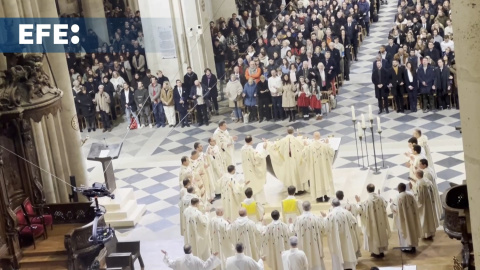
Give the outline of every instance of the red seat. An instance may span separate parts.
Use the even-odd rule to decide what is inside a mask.
[[[35,242],[35,238],[36,238],[42,235],[43,235],[45,240],[46,238],[45,228],[43,224],[36,224],[32,225],[28,219],[26,219],[25,214],[21,207],[22,206],[18,206],[14,211],[16,215],[17,223],[17,231],[19,235],[20,239],[25,238],[31,238],[33,242],[34,248],[36,248]]]
[[[27,197],[23,203],[23,205],[24,209],[29,219],[31,224],[41,224],[45,226],[43,227],[50,226],[52,230],[53,228],[53,219],[52,215],[48,214],[38,215],[35,210],[34,208],[35,208]]]

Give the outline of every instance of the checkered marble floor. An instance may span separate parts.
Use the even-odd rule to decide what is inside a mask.
[[[311,137],[314,131],[320,131],[323,136],[332,135],[343,139],[334,167],[339,169],[346,168],[358,168],[354,130],[352,123],[350,106],[355,105],[357,117],[362,113],[368,115],[368,104],[376,108],[377,101],[374,97],[374,91],[370,82],[371,66],[380,45],[386,43],[386,38],[394,17],[396,1],[390,1],[389,6],[382,6],[379,22],[372,25],[370,36],[366,37],[359,52],[359,61],[352,64],[351,71],[351,80],[341,88],[336,109],[324,116],[323,120],[297,121],[292,124],[287,121],[244,124],[232,122],[228,114],[213,117],[212,122],[209,126],[182,128],[143,129],[127,131],[126,123],[119,123],[109,134],[98,131],[88,134],[84,131],[83,137],[90,135],[84,147],[84,154],[88,153],[91,143],[105,140],[110,144],[123,142],[121,157],[113,162],[118,187],[126,187],[133,188],[139,203],[147,205],[147,212],[135,228],[118,230],[120,236],[127,239],[141,239],[146,264],[155,269],[166,269],[158,259],[159,249],[169,249],[173,257],[180,254],[182,242],[179,231],[178,186],[178,174],[181,156],[189,154],[196,140],[206,144],[216,128],[216,123],[221,120],[226,120],[231,134],[239,136],[239,142],[234,145],[237,151],[241,148],[244,135],[251,134],[258,142],[262,138],[270,139],[279,138],[285,134],[286,126],[292,126],[303,134]],[[414,128],[419,128],[428,136],[438,178],[438,185],[441,192],[448,188],[450,183],[461,183],[465,178],[464,161],[461,135],[453,127],[460,125],[460,114],[458,110],[445,110],[425,114],[421,112],[401,114],[393,113],[380,115],[382,123],[382,145],[385,168],[381,169],[385,179],[381,189],[388,200],[396,195],[395,187],[400,181],[407,182],[408,170],[404,165],[406,159],[403,155],[407,147],[407,139],[411,137]],[[92,183],[103,178],[101,166],[94,162],[86,161]],[[374,133],[377,165],[380,169],[382,162],[379,135]],[[370,164],[374,161],[371,131],[367,129],[367,140]]]

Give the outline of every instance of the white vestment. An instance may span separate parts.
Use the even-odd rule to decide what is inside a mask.
[[[332,270],[336,270],[351,269],[355,270],[358,258],[361,255],[360,250],[360,236],[357,221],[351,212],[341,207],[335,207],[328,215],[326,221],[326,228],[330,250],[332,257]]]
[[[220,152],[220,147],[219,149],[218,145],[212,146],[213,145],[208,145],[206,152],[207,155],[209,159],[209,163],[211,164],[212,173],[213,173],[212,177],[214,184],[215,195],[216,194],[220,194],[221,192],[221,185],[220,180],[226,171],[227,166]]]
[[[401,192],[397,197],[393,204],[390,206],[394,215],[394,221],[396,226],[398,230],[399,239],[399,243],[401,247],[417,247],[419,239],[422,235],[422,228],[420,222],[417,203],[415,199],[414,195],[406,192]]]
[[[205,188],[205,197],[207,201],[208,201],[214,198],[215,194],[214,193],[214,187],[209,164],[207,158],[207,156],[200,152],[199,153],[199,157],[195,160],[191,160],[191,165],[193,170],[194,176],[195,179],[199,176],[202,180]]]
[[[252,188],[253,194],[255,195],[263,191],[264,186],[266,182],[266,158],[267,154],[264,150],[261,154],[252,147],[252,146],[247,144],[243,146],[241,150],[242,158],[242,165],[245,181],[250,181],[248,186]]]
[[[335,153],[334,149],[330,145],[319,140],[313,140],[303,149],[303,158],[306,166],[305,169],[308,181],[310,179],[310,191],[311,195],[314,199],[335,193],[333,179],[332,166]]]
[[[205,170],[203,164],[203,162],[198,158],[195,160],[190,159],[190,164],[192,179],[191,177],[191,182],[195,189],[195,192],[203,202],[206,200],[206,186],[205,179],[207,179],[205,174]]]
[[[175,260],[170,260],[166,254],[164,258],[164,263],[170,268],[176,270],[193,270],[191,269],[200,270],[210,270],[220,264],[220,260],[215,256],[211,256],[205,261],[191,254],[185,254],[184,256]]]
[[[326,270],[323,259],[324,255],[323,250],[323,244],[322,237],[325,233],[325,220],[320,216],[316,216],[308,210],[308,212],[304,211],[302,215],[298,216],[295,222],[291,226],[292,231],[296,234],[298,241],[298,248],[304,251],[308,260],[308,270]]]
[[[234,152],[234,142],[233,137],[229,134],[228,130],[223,131],[219,128],[217,128],[214,133],[213,137],[216,141],[220,149],[220,153],[222,156],[227,168],[230,165],[235,165],[233,160]]]
[[[226,263],[226,270],[262,270],[264,269],[263,260],[259,258],[258,262],[256,261],[250,257],[243,254],[238,254],[237,252],[237,254],[231,257],[227,258]]]
[[[289,248],[289,241],[290,233],[288,225],[284,223],[279,220],[275,221],[275,220],[268,224],[265,228],[263,235],[263,239],[262,244],[263,255],[266,256],[266,262],[268,266],[272,269],[282,270],[283,266],[281,253]]]
[[[184,212],[191,204],[191,199],[195,198],[199,198],[197,194],[191,193],[186,193],[182,198],[179,203],[180,213],[180,219],[181,231],[181,235],[184,236],[186,227],[185,224],[185,219]],[[185,239],[184,239],[185,241],[187,240]]]
[[[302,162],[303,139],[288,134],[286,137],[274,142],[269,142],[267,145],[267,150],[270,156],[272,165],[276,176],[284,185],[286,187],[291,186],[291,185],[296,187],[297,191],[303,191],[305,189],[303,184],[308,180],[301,178],[304,162]]]
[[[282,254],[283,270],[309,270],[308,264],[308,260],[305,253],[297,248],[290,248],[292,249],[282,252]]]
[[[422,237],[427,238],[435,235],[436,230],[438,227],[440,222],[439,221],[438,211],[436,208],[436,199],[434,195],[434,190],[432,182],[423,178],[418,180],[417,181],[417,186],[415,196],[417,200],[417,204],[419,208],[418,212],[420,219],[420,223],[422,227]]]
[[[440,194],[438,190],[437,181],[436,182],[437,177],[434,171],[429,167],[428,167],[423,170],[424,174],[424,179],[429,180],[431,181],[433,185],[435,201],[437,212],[438,217],[441,219],[443,212],[443,206],[442,206]]]
[[[248,218],[255,222],[259,222],[259,221],[263,220],[264,212],[264,207],[259,203],[254,200],[255,199],[249,198],[245,198],[241,205],[241,206],[247,209],[247,214]],[[249,206],[253,207],[252,203],[255,203],[255,212],[256,213],[252,214],[249,212],[250,208]]]
[[[202,259],[207,259],[210,255],[209,239],[208,222],[208,216],[202,213],[201,211],[194,207],[190,206],[184,211],[186,225],[185,236],[186,239],[185,244],[191,245],[192,249],[192,254]]]
[[[388,249],[388,242],[391,232],[387,213],[386,209],[389,203],[385,199],[376,193],[373,192],[368,194],[368,199],[364,202],[358,204],[357,211],[360,216],[362,225],[362,229],[364,237],[364,249],[377,255],[384,252]]]
[[[251,257],[256,260],[260,259],[260,253],[261,237],[262,232],[260,226],[257,226],[253,221],[249,219],[245,216],[246,217],[238,217],[231,225],[231,237],[232,243],[242,243],[244,246],[244,254]]]
[[[185,180],[187,178],[191,180],[191,182],[193,177],[192,170],[191,166],[184,166],[182,163],[180,170],[179,177],[179,181],[180,187],[183,187],[183,180]]]
[[[418,146],[419,144],[422,148],[422,155],[423,153],[428,161],[429,168],[430,167],[434,172],[434,165],[430,149],[428,143],[428,137],[425,135],[423,135],[418,138],[417,137]]]
[[[425,155],[422,153],[416,155],[412,154],[411,157],[413,157],[413,161],[410,157],[410,169],[409,167],[410,172],[409,177],[413,179],[416,179],[416,170],[421,169],[419,168],[420,160],[422,159],[426,159]]]
[[[230,238],[230,224],[222,217],[217,216],[210,219],[209,226],[210,240],[210,244],[212,253],[220,252],[218,256],[222,263],[220,269],[224,270],[226,266],[225,265],[225,259],[235,254],[234,253],[233,244]]]
[[[224,215],[227,220],[232,220],[232,218],[238,215],[238,211],[241,207],[241,203],[245,197],[244,191],[245,187],[243,179],[238,180],[235,175],[233,175],[227,172],[223,176],[221,181],[222,185],[222,205],[224,209]]]

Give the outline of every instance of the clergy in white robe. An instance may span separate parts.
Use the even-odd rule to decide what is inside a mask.
[[[206,197],[208,201],[212,201],[215,197],[215,187],[213,177],[213,171],[211,166],[209,160],[208,156],[204,153],[203,152],[203,145],[199,142],[195,142],[194,145],[194,150],[196,150],[198,154],[198,158],[197,161],[193,161],[192,163],[196,163],[196,162],[200,163],[203,170],[204,175],[202,175],[204,182],[205,187]],[[195,166],[191,165],[193,166],[191,167],[197,167]]]
[[[263,221],[264,211],[264,210],[263,206],[252,198],[253,194],[253,190],[249,187],[245,189],[245,194],[247,198],[241,203],[241,207],[245,208],[246,209],[248,218],[255,222]]]
[[[399,183],[397,187],[399,193],[396,199],[391,201],[391,209],[394,215],[394,223],[398,229],[399,241],[399,245],[404,248],[402,251],[407,252],[416,252],[416,248],[418,245],[419,239],[422,235],[422,229],[420,222],[418,208],[414,195],[406,191],[406,185],[403,183]]]
[[[222,184],[222,205],[224,209],[225,217],[228,221],[235,217],[242,202],[245,198],[244,192],[245,186],[249,184],[249,182],[244,183],[244,179],[237,179],[236,173],[234,164],[227,167],[227,173],[225,173],[221,180]]]
[[[220,120],[218,127],[215,131],[213,135],[213,137],[216,141],[216,142],[220,149],[220,153],[222,156],[224,160],[227,167],[230,165],[234,165],[233,156],[234,158],[234,144],[237,139],[237,136],[231,136],[228,131],[226,121],[222,120],[221,122]]]
[[[179,199],[181,200],[183,197],[187,192],[188,187],[192,186],[190,179],[186,178],[188,179],[184,179],[182,182],[183,185],[179,192]]]
[[[338,199],[333,199],[332,202],[333,210],[329,212],[326,221],[326,228],[328,241],[332,259],[332,270],[339,270],[350,269],[355,270],[358,259],[361,255],[360,248],[360,236],[357,221],[351,212],[341,207]]]
[[[216,216],[210,219],[209,226],[210,240],[210,244],[212,252],[214,253],[218,252],[220,254],[218,256],[222,262],[221,266],[218,269],[224,270],[226,267],[225,262],[227,258],[234,255],[233,248],[233,243],[230,238],[230,223],[223,218],[224,213],[222,208],[216,208]]]
[[[410,160],[408,164],[407,163],[408,168],[409,166],[410,172],[409,174],[411,179],[415,180],[416,178],[415,173],[419,168],[419,166],[420,160],[426,158],[422,151],[423,150],[421,146],[417,145],[413,145],[413,148],[412,155],[410,156]]]
[[[432,239],[435,235],[436,229],[438,228],[440,221],[436,207],[436,199],[434,195],[435,190],[434,190],[432,182],[424,178],[424,174],[422,170],[417,170],[416,175],[418,180],[416,180],[416,189],[414,190],[414,194],[417,201],[419,217],[420,217],[420,223],[422,227],[422,237],[428,239]]]
[[[443,212],[443,207],[441,202],[441,198],[439,193],[436,179],[437,179],[436,173],[429,166],[428,160],[426,159],[421,159],[420,162],[419,167],[424,173],[424,179],[431,181],[433,185],[435,201],[437,212],[438,217],[441,219]]]
[[[284,222],[288,222],[291,218],[294,222],[296,218],[296,217],[300,215],[302,212],[302,201],[296,199],[294,195],[297,189],[293,186],[289,186],[287,189],[288,195],[286,199],[282,200],[281,205],[281,210],[284,221]]]
[[[308,270],[326,270],[326,268],[323,260],[324,256],[323,247],[323,241],[322,239],[325,234],[325,221],[323,217],[314,215],[311,211],[311,205],[309,201],[302,202],[303,212],[292,224],[291,222],[290,228],[298,238],[298,248],[304,251],[308,260]]]
[[[251,182],[249,186],[253,189],[253,194],[257,199],[256,200],[259,201],[261,197],[263,199],[260,203],[264,202],[264,196],[259,194],[264,192],[264,186],[266,182],[266,158],[267,154],[266,151],[258,152],[253,146],[253,140],[252,136],[248,135],[244,138],[246,143],[241,150],[243,171],[245,179]],[[264,142],[264,150],[267,146],[267,142]],[[257,198],[257,193],[259,196]]]
[[[213,173],[212,177],[214,182],[214,186],[215,194],[221,194],[221,185],[220,180],[222,176],[226,173],[227,166],[221,154],[220,149],[216,143],[216,140],[212,137],[207,140],[209,144],[207,148],[206,153],[209,159],[209,163],[211,164],[211,168]]]
[[[216,253],[213,254],[205,261],[197,257],[192,254],[192,247],[189,245],[185,245],[184,248],[185,256],[181,257],[174,260],[170,259],[166,251],[162,250],[162,253],[165,255],[163,260],[166,265],[170,268],[176,270],[193,270],[191,269],[200,270],[210,270],[214,268],[221,263]]]
[[[281,255],[283,251],[287,250],[289,246],[288,242],[290,235],[290,231],[288,225],[280,220],[280,215],[279,211],[275,210],[271,212],[272,222],[266,226],[263,235],[262,247],[263,253],[262,253],[266,258],[266,262],[268,266],[272,269],[283,270],[283,264]]]
[[[267,150],[270,156],[272,165],[276,176],[284,185],[286,187],[291,186],[295,186],[300,194],[304,194],[305,190],[304,184],[308,181],[301,178],[301,170],[303,170],[305,165],[302,159],[302,152],[304,147],[303,138],[295,137],[293,127],[288,127],[287,130],[288,136],[274,142],[268,142],[267,146]]]
[[[260,257],[260,251],[262,236],[263,227],[260,225],[258,225],[247,217],[245,208],[241,208],[238,212],[239,216],[231,225],[231,238],[233,243],[242,243],[244,246],[246,255],[251,257],[255,260],[258,260]]]
[[[375,186],[372,184],[368,184],[367,187],[368,197],[366,201],[360,203],[360,196],[355,197],[358,204],[356,212],[358,213],[361,219],[362,229],[364,237],[364,249],[370,252],[373,257],[384,257],[384,252],[388,250],[388,242],[391,232],[386,209],[389,203],[385,199],[375,192]]]
[[[298,242],[298,238],[295,236],[291,236],[289,239],[290,246],[291,248],[290,249],[283,252],[282,253],[283,270],[309,270],[308,261],[306,254],[301,250],[297,248]]]
[[[244,254],[244,247],[243,243],[237,243],[235,247],[235,249],[237,252],[234,256],[227,258],[226,263],[226,270],[263,270],[264,268],[263,259],[260,259],[257,261],[247,255]]]
[[[434,165],[430,149],[428,143],[428,138],[426,135],[422,135],[422,134],[421,130],[417,129],[415,129],[413,133],[413,136],[418,139],[417,140],[418,143],[417,144],[421,146],[423,150],[424,154],[429,162],[431,168],[434,172]]]
[[[309,143],[307,143],[303,150],[303,159],[305,163],[306,169],[305,168],[307,178],[310,182],[310,190],[311,196],[319,202],[323,202],[324,199],[328,198],[328,194],[334,194],[334,188],[332,166],[335,153],[334,149],[328,144],[328,139],[325,141],[321,141],[320,132],[315,132],[313,140]]]
[[[190,165],[192,172],[192,183],[195,188],[196,195],[197,194],[200,198],[205,204],[207,200],[206,196],[207,196],[205,184],[206,175],[204,170],[204,166],[202,160],[199,159],[199,153],[195,150],[194,149],[191,153],[190,161]]]
[[[186,209],[184,213],[186,226],[185,235],[186,239],[185,244],[192,246],[192,253],[205,261],[209,257],[210,253],[210,241],[208,226],[208,215],[203,213],[198,209],[200,202],[196,197],[191,200],[191,206]]]
[[[180,170],[179,177],[179,183],[181,187],[183,182],[184,179],[188,179],[192,180],[193,178],[192,169],[190,165],[190,160],[187,156],[183,156],[181,159],[181,163],[182,163]]]
[[[181,235],[186,237],[185,234],[186,227],[185,224],[185,218],[184,211],[191,205],[191,201],[194,197],[195,198],[199,199],[198,195],[193,192],[195,192],[194,187],[191,186],[187,188],[187,192],[186,194],[182,196],[182,198],[179,203],[180,213],[180,215]],[[186,241],[186,238],[183,240]]]

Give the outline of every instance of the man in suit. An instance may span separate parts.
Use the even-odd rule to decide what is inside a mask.
[[[399,45],[395,44],[394,41],[393,37],[390,36],[388,40],[388,44],[385,47],[385,51],[387,52],[387,56],[386,57],[388,61],[388,65],[391,66],[393,62],[394,55],[398,53]]]
[[[219,116],[218,109],[219,111],[218,102],[218,98],[217,81],[217,77],[213,74],[209,68],[206,68],[204,72],[205,73],[202,77],[202,79],[201,83],[208,89],[209,93],[209,100],[211,100],[217,116],[218,114]]]
[[[354,58],[356,62],[357,61],[358,43],[358,36],[357,23],[354,21],[352,16],[350,15],[347,19],[347,23],[345,29],[346,36],[349,38],[350,44],[352,44],[353,48],[353,60]]]
[[[421,95],[422,104],[422,108],[424,113],[428,112],[428,106],[432,110],[434,110],[434,103],[433,90],[435,90],[435,72],[432,67],[428,65],[428,60],[425,56],[422,60],[422,65],[418,68],[417,72],[417,76],[419,88],[419,92]]]
[[[185,126],[190,127],[187,116],[188,106],[188,98],[190,93],[189,92],[184,86],[181,81],[182,80],[177,79],[176,82],[176,86],[174,87],[173,94],[174,101],[175,105],[175,109],[179,112],[179,121],[183,129]]]
[[[387,60],[382,58],[380,54],[378,55],[377,55],[376,59],[373,61],[372,72],[376,70],[377,70],[377,62],[380,61],[382,65],[382,67],[386,67],[388,62]]]
[[[330,51],[326,51],[325,54],[325,70],[327,74],[327,80],[333,84],[333,82],[337,76],[338,72],[337,74],[338,67],[337,69],[337,64],[334,59],[331,58],[331,53]]]
[[[427,55],[429,57],[432,59],[434,66],[437,62],[439,58],[440,59],[441,58],[440,53],[435,47],[434,49],[434,44],[432,40],[431,39],[428,43],[428,48],[426,49],[425,50],[423,54],[426,59]]]
[[[435,71],[436,74],[435,79],[435,83],[438,101],[439,101],[440,109],[446,108],[450,109],[450,99],[448,93],[451,89],[449,76],[450,78],[450,69],[444,65],[444,62],[442,58],[437,61],[438,65],[438,66]]]
[[[190,91],[190,98],[194,100],[195,102],[197,117],[198,126],[200,127],[204,124],[209,125],[209,121],[208,117],[206,101],[209,99],[209,92],[207,88],[201,84],[199,80],[196,80]]]
[[[335,44],[334,42],[330,42],[327,50],[331,52],[331,56],[335,62],[336,64],[336,72],[337,74],[341,73],[341,69],[340,67],[342,58],[341,54],[339,50],[335,48]]]
[[[397,113],[401,112],[402,114],[404,111],[404,104],[403,100],[404,88],[403,73],[404,68],[401,66],[399,66],[398,60],[393,59],[392,67],[389,70],[390,80],[389,80],[391,87],[391,91],[395,101],[397,109]]]
[[[184,76],[183,87],[184,85],[185,89],[188,89],[187,93],[188,92],[194,84],[195,81],[198,80],[198,77],[196,73],[192,71],[192,69],[189,65],[187,68],[187,72]]]
[[[375,88],[375,96],[378,101],[379,110],[379,114],[382,114],[384,107],[387,114],[389,113],[388,106],[388,99],[389,91],[387,86],[389,82],[389,75],[388,70],[383,67],[381,61],[377,61],[376,65],[377,67],[372,73],[372,82]]]

